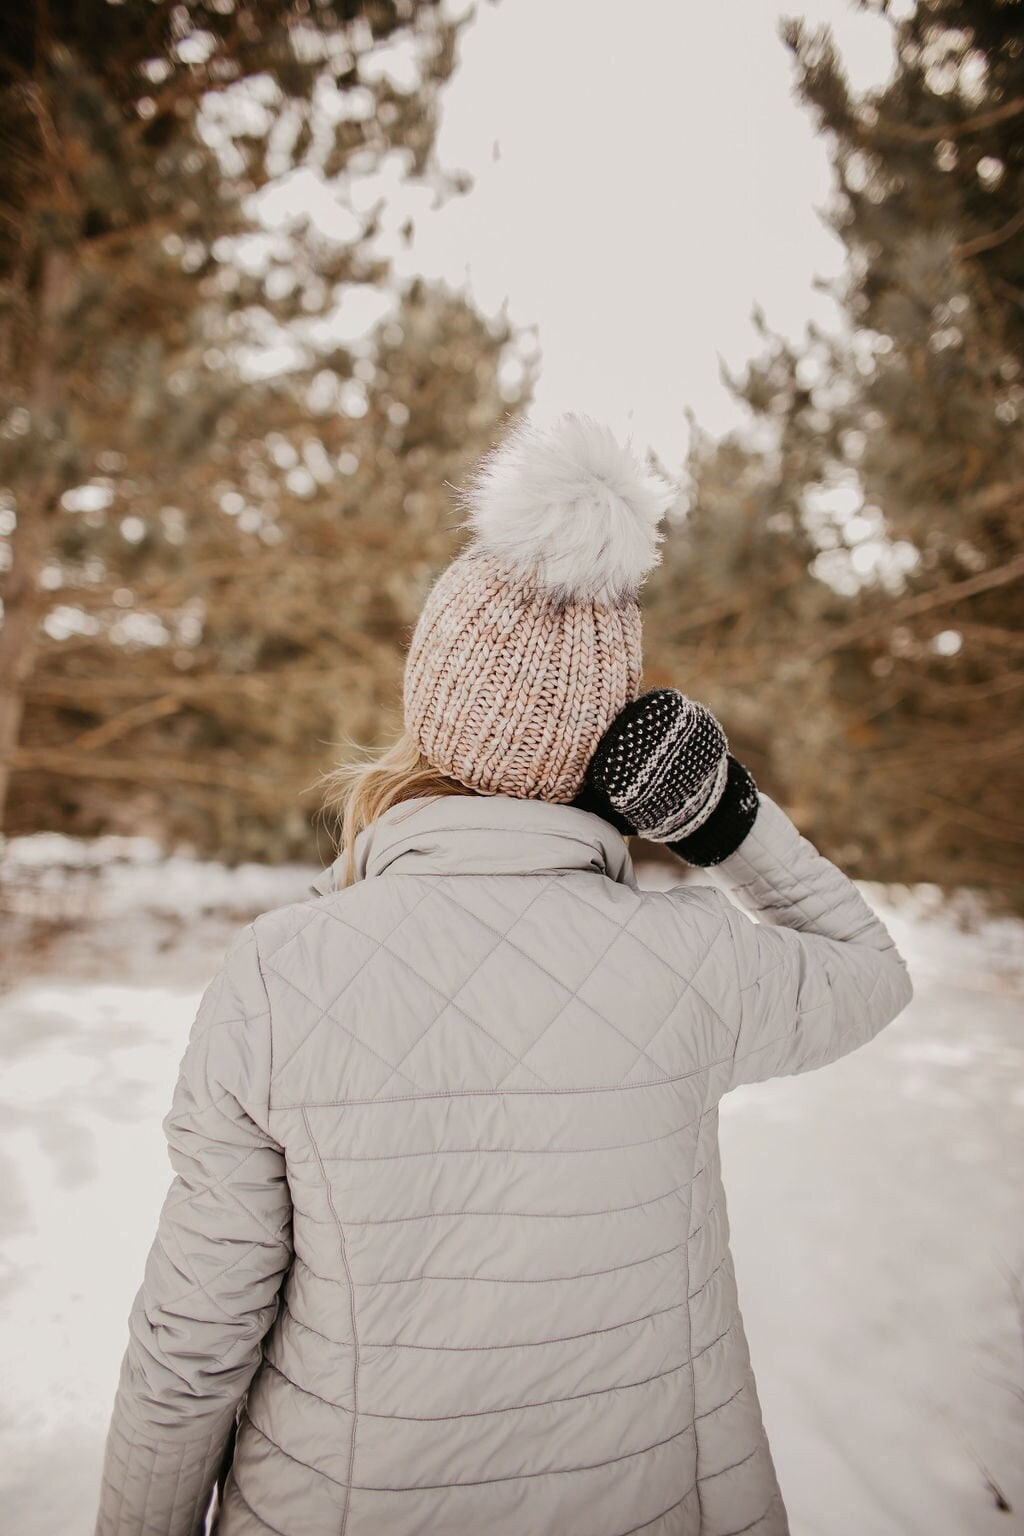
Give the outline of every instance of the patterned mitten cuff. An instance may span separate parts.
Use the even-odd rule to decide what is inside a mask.
[[[697,830],[683,838],[667,844],[670,850],[694,866],[705,867],[719,864],[738,848],[752,828],[758,813],[760,802],[755,782],[748,770],[728,753],[725,787],[712,813]]]

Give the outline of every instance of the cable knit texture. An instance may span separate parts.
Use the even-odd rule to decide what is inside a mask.
[[[635,598],[604,604],[591,600],[567,602],[507,570],[502,564],[473,544],[442,573],[427,596],[405,662],[405,725],[428,760],[458,781],[483,793],[569,802],[578,791],[596,743],[624,704],[637,695],[642,671],[641,617]]]
[[[905,1006],[911,991],[902,957],[853,884],[811,846],[766,796],[748,837],[707,884],[639,890],[625,840],[608,822],[578,807],[505,797],[439,796],[398,804],[358,835],[356,883],[339,889],[341,862],[319,879],[311,899],[260,916],[235,947],[200,1005],[165,1126],[174,1174],[134,1307],[107,1446],[97,1536],[201,1536],[220,1471],[224,1473],[216,1536],[787,1536],[788,1529],[739,1314],[718,1148],[718,1101],[734,1085],[819,1067],[864,1044]]]
[[[619,710],[638,693],[642,668],[639,588],[659,558],[660,520],[677,495],[673,487],[617,442],[608,429],[588,417],[567,412],[548,428],[521,421],[477,464],[459,498],[474,539],[437,579],[428,595],[411,639],[404,675],[405,729],[432,765],[476,792],[570,803],[580,788],[591,752]]]

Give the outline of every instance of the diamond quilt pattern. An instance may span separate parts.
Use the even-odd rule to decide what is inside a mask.
[[[256,919],[203,997],[165,1127],[174,1174],[135,1305],[107,1445],[97,1536],[199,1536],[207,1522],[222,1536],[636,1536],[783,1536],[788,1531],[739,1313],[717,1139],[717,1101],[734,1084],[821,1066],[870,1039],[910,998],[905,965],[852,883],[818,854],[767,796],[742,848],[713,872],[714,884],[641,892],[620,835],[587,811],[499,797],[426,798],[386,813],[360,836],[358,881]]]

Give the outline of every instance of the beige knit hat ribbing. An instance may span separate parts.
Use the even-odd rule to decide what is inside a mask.
[[[609,430],[586,416],[566,412],[547,430],[522,420],[478,464],[458,498],[475,537],[432,586],[413,633],[404,671],[405,728],[437,770],[480,793],[569,802],[576,796],[596,744],[620,709],[639,693],[642,667],[639,587],[658,561],[659,523],[677,495],[673,487],[618,444]]]

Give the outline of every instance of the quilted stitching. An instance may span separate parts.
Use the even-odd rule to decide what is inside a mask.
[[[345,1536],[348,1524],[355,1458],[359,1405],[359,1384],[360,1350],[354,1282],[348,1255],[344,1224],[339,1217],[332,1191],[311,1130],[308,1115],[304,1111],[303,1122],[310,1145],[317,1159],[319,1171],[326,1188],[332,1216],[337,1227],[340,1258],[348,1293],[349,1312],[352,1342],[352,1417],[346,1483],[340,1530],[340,1536]]]
[[[108,1442],[97,1536],[199,1536],[214,1477],[239,1422],[217,1536],[399,1536],[440,1529],[448,1536],[785,1536],[788,1528],[768,1449],[737,1301],[717,1146],[717,1100],[732,1084],[820,1066],[871,1038],[909,999],[905,966],[859,894],[765,796],[752,834],[710,877],[761,921],[753,923],[713,886],[641,893],[619,834],[579,809],[492,799],[427,803],[412,821],[385,813],[363,842],[364,880],[257,920],[203,996],[166,1126],[175,1173],[135,1307]],[[445,864],[445,824],[460,838],[458,875]]]
[[[279,945],[263,958],[262,964],[264,975],[269,969],[282,982],[314,1006],[319,1006],[305,994],[282,966],[278,959],[285,945]],[[305,1034],[293,1055],[303,1049],[308,1051],[312,1035],[328,1017],[335,1023],[340,1022],[333,1019],[332,1012],[346,990],[351,986],[359,973],[358,969],[353,975],[347,977],[343,987],[331,1002],[323,1006],[320,1016],[312,1029]],[[424,892],[412,909],[402,914],[390,936],[400,932],[403,923],[412,916],[416,906],[426,899],[429,892]],[[359,969],[362,969],[386,947],[383,940],[379,940]],[[275,1062],[273,1080],[282,1075],[292,1059],[291,1055],[282,1062]],[[346,927],[350,927],[335,911],[329,911],[324,914]],[[298,934],[291,933],[286,943],[293,943]],[[359,1044],[366,1050],[373,1050],[360,1040]],[[394,1072],[394,1064],[390,1064]]]
[[[500,946],[515,953],[530,965],[548,976],[567,992],[567,998],[561,1009],[544,1027],[541,1032],[532,1042],[523,1056],[533,1051],[561,1018],[571,1002],[578,997],[583,987],[590,981],[602,960],[607,964],[608,948],[602,955],[595,953],[591,964],[575,987],[571,988],[550,969],[531,956],[511,938],[514,927],[504,934],[490,928],[497,941],[496,948]],[[615,1022],[605,1017],[592,1004],[584,1002],[584,1006],[603,1024],[631,1046],[635,1044]],[[642,1060],[647,1061],[656,1074],[664,1076],[663,1069],[648,1055],[646,1050],[640,1049],[626,1077],[630,1076],[633,1068]],[[461,918],[483,923],[480,919],[468,909],[462,901],[457,901]],[[440,881],[434,881],[435,887],[443,899],[455,900]],[[507,1073],[494,1084],[495,1089],[501,1089],[509,1073]],[[514,1064],[523,1065],[523,1059],[519,1056]],[[545,886],[538,893],[538,898],[544,894]]]

